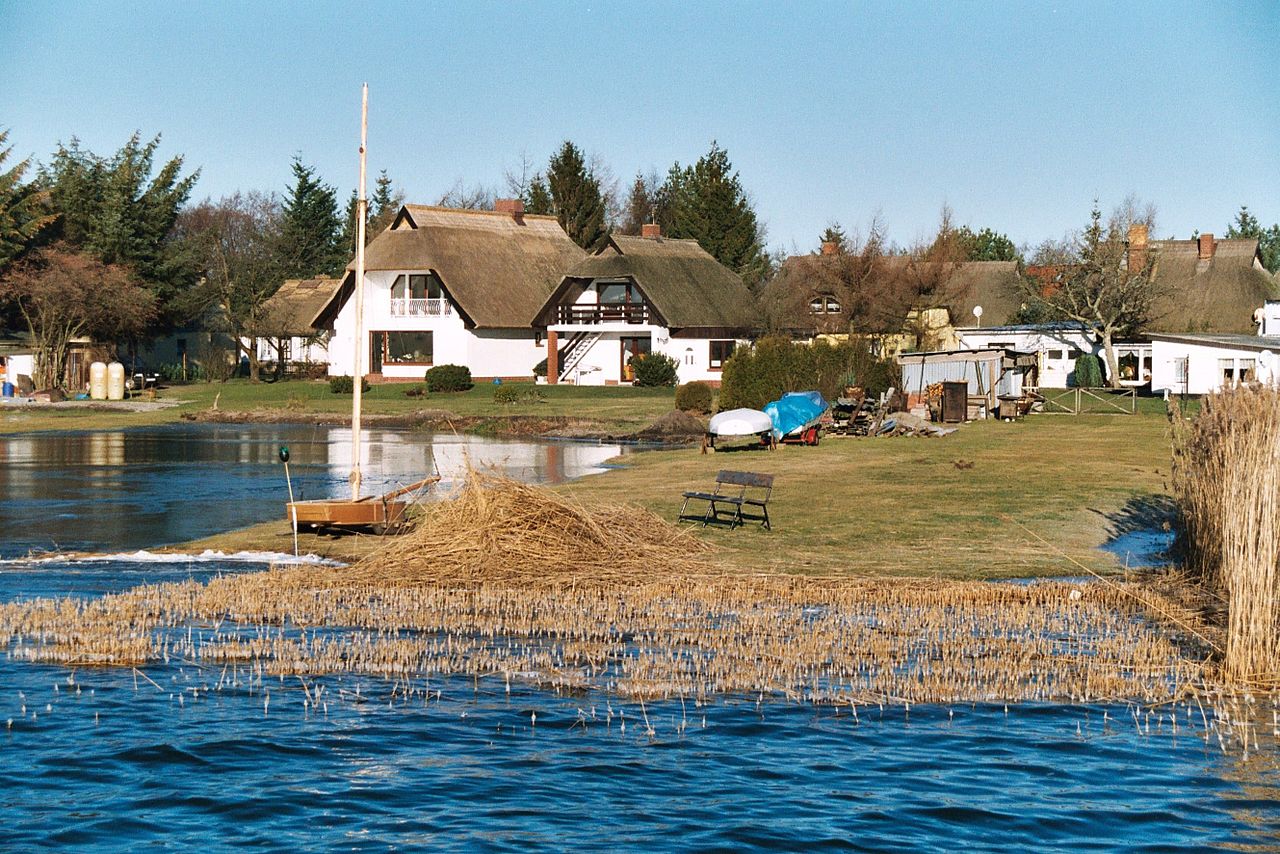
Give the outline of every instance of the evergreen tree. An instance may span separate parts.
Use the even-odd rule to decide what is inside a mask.
[[[706,251],[727,267],[736,271],[750,284],[756,284],[768,274],[769,259],[763,248],[761,227],[725,150],[713,142],[710,151],[690,167],[677,174],[678,164],[668,179],[671,227],[669,232],[672,237],[696,239]]]
[[[642,174],[637,174],[634,180],[625,205],[625,209],[622,222],[619,228],[620,233],[626,235],[641,235],[643,225],[650,222],[650,218],[653,214],[653,204],[648,184]]]
[[[842,227],[838,223],[834,222],[824,230],[819,239],[820,246],[825,247],[826,244],[834,244],[837,252],[842,253],[846,252],[849,248],[848,239]]]
[[[0,172],[0,271],[24,252],[39,235],[53,222],[54,218],[48,211],[48,193],[42,190],[34,183],[23,184],[22,180],[30,165],[29,159],[18,163],[6,171]],[[0,168],[4,165],[13,148],[3,148],[8,136],[8,130],[0,130]]]
[[[296,156],[292,163],[294,182],[284,202],[281,250],[282,273],[284,278],[304,278],[327,275],[339,275],[349,259],[348,247],[343,243],[343,220],[339,213],[335,189],[316,178],[313,167],[308,167]],[[351,241],[354,248],[354,234]]]
[[[967,226],[962,226],[957,232],[957,239],[966,260],[973,261],[1022,261],[1018,248],[1009,237],[986,227],[975,233]]]
[[[127,265],[154,296],[159,309],[148,332],[157,333],[191,318],[199,273],[187,246],[172,237],[177,219],[197,180],[200,170],[182,177],[183,157],[174,157],[152,174],[159,135],[144,144],[136,132],[117,153],[108,159],[83,150],[74,138],[68,146],[60,146],[41,178],[49,190],[52,209],[60,217],[53,231],[73,250],[86,252],[107,265]]]
[[[392,224],[405,199],[403,191],[393,189],[392,181],[387,175],[386,170],[382,170],[375,182],[375,188],[371,199],[369,212],[370,218],[367,229],[367,236],[370,240]]]
[[[582,153],[572,142],[566,140],[557,154],[551,159],[546,180],[555,214],[562,227],[579,246],[591,252],[602,245],[608,235],[605,219],[605,203],[598,181],[587,166]]]
[[[1259,250],[1264,268],[1273,273],[1280,269],[1280,224],[1274,224],[1268,228],[1263,228],[1257,218],[1246,206],[1242,206],[1235,220],[1227,229],[1226,238],[1251,238],[1259,240]]]
[[[342,228],[338,237],[338,245],[348,258],[354,257],[356,249],[358,217],[358,191],[352,190],[344,209],[342,217]],[[371,230],[367,225],[366,230],[366,246],[368,240],[372,239]]]

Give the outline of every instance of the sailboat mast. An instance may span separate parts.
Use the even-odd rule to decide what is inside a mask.
[[[363,314],[365,283],[365,243],[367,211],[366,186],[366,169],[368,86],[365,82],[362,92],[361,139],[359,151],[359,178],[356,210],[357,222],[357,240],[354,287],[355,291],[355,367],[353,372],[352,465],[350,476],[353,502],[360,498],[361,484],[361,429],[362,391],[366,343],[363,327]]]

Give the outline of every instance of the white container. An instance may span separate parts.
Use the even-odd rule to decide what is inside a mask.
[[[115,401],[124,399],[125,389],[125,369],[121,363],[114,361],[107,366],[106,387],[106,399]]]
[[[94,400],[105,400],[107,396],[107,364],[96,360],[90,365],[89,374],[90,378],[89,391],[90,398]]]

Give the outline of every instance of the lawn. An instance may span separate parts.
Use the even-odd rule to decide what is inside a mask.
[[[722,547],[721,558],[747,571],[823,574],[935,576],[954,578],[1085,574],[1073,559],[1100,573],[1119,570],[1122,562],[1097,546],[1132,524],[1159,525],[1170,458],[1168,427],[1160,401],[1144,401],[1137,416],[1034,416],[1018,423],[972,422],[946,438],[825,438],[818,447],[725,451],[704,455],[695,448],[649,451],[620,458],[623,467],[558,487],[587,503],[634,503],[674,521],[684,489],[709,489],[719,468],[775,473],[776,479],[770,510],[775,529],[768,533],[756,525],[732,530],[691,526],[694,533]],[[291,536],[285,524],[274,522],[200,542],[198,548],[292,550]],[[343,558],[364,554],[378,545],[376,538],[303,537],[301,549]]]

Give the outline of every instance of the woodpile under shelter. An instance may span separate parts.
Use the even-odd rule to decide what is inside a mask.
[[[903,391],[907,397],[909,407],[927,406],[932,398],[937,399],[944,384],[965,383],[967,403],[966,419],[992,417],[1000,413],[1001,406],[1014,407],[1024,399],[1025,389],[1035,385],[1038,355],[1002,348],[910,353],[897,355],[896,360],[901,370]]]

